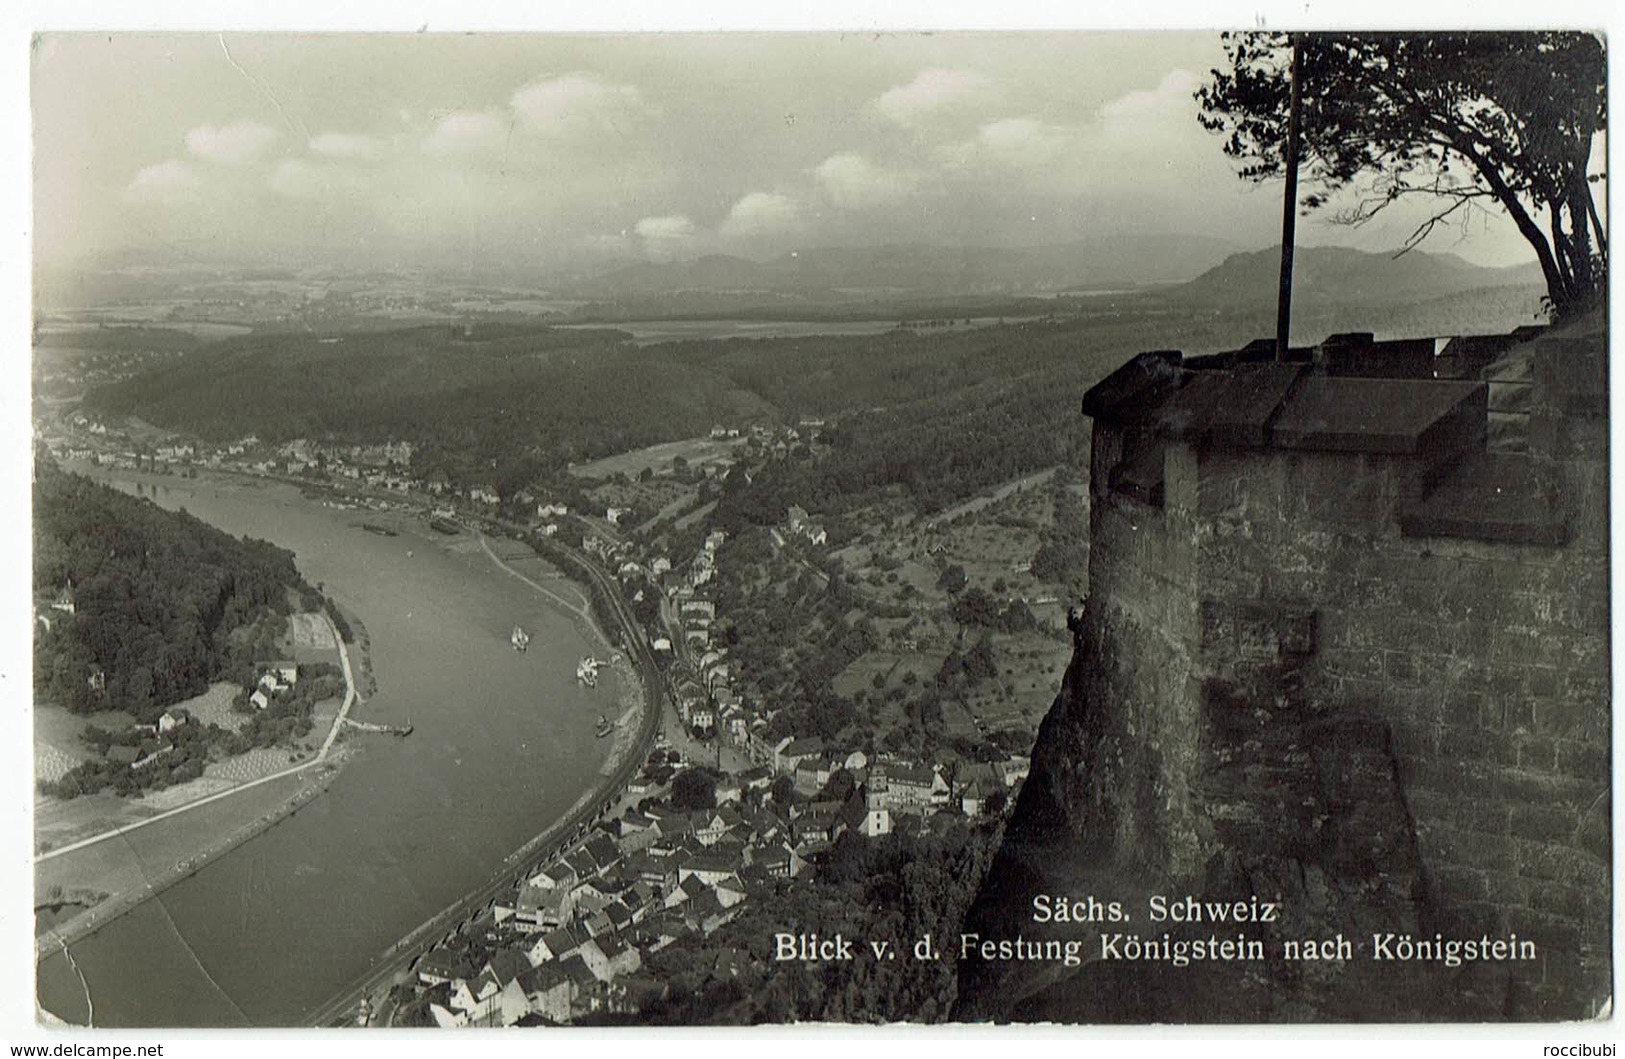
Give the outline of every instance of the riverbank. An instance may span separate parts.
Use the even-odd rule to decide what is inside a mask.
[[[178,480],[122,474],[113,484],[189,511],[228,531],[267,538],[296,553],[301,571],[366,623],[352,639],[365,645],[377,686],[356,716],[378,723],[416,726],[412,739],[372,738],[315,806],[206,867],[153,901],[41,962],[39,995],[49,1010],[81,1024],[88,1015],[83,983],[93,992],[98,1026],[301,1025],[380,964],[380,956],[445,909],[465,902],[519,851],[563,841],[602,809],[596,795],[621,781],[598,773],[612,745],[594,737],[592,719],[613,701],[614,681],[589,690],[572,678],[579,657],[606,654],[602,642],[537,591],[492,565],[473,532],[436,536],[417,513],[401,510],[368,516],[399,533],[378,535],[353,524],[353,511],[302,496],[290,484],[220,476]],[[534,579],[567,600],[584,600],[590,574],[573,563],[560,566],[582,584],[523,563]],[[533,633],[529,652],[513,652],[508,635],[516,623]],[[370,688],[369,666],[356,665],[355,682]],[[289,954],[297,954],[301,973],[287,974]],[[611,609],[599,615],[619,638]],[[510,541],[492,538],[499,552],[510,553]],[[164,834],[169,825],[159,823],[141,834]],[[626,760],[636,766],[635,737]]]
[[[312,1014],[309,1025],[355,1024],[350,1016],[365,1000],[372,1011],[383,1010],[395,980],[426,950],[522,877],[531,873],[571,843],[584,839],[591,824],[617,805],[651,747],[659,728],[666,697],[654,663],[625,604],[615,595],[614,614],[622,637],[637,653],[637,664],[611,642],[610,633],[599,626],[586,602],[581,610],[565,605],[560,608],[588,627],[611,655],[611,666],[617,679],[619,716],[610,753],[598,774],[603,780],[589,787],[552,823],[513,851],[485,884],[440,911],[386,949],[371,969],[357,982]],[[482,534],[479,542],[491,561],[556,605],[564,603],[559,596],[519,572],[497,555]],[[551,569],[553,565],[520,542],[508,541]],[[589,576],[604,577],[583,559],[581,569]]]
[[[93,866],[75,865],[74,872],[96,872],[95,861],[108,873],[94,876],[111,882],[112,892],[101,891],[103,899],[40,933],[35,939],[35,961],[62,949],[101,929],[239,846],[287,820],[328,788],[349,755],[344,748],[295,775],[278,777],[269,785],[270,807],[251,803],[247,797],[224,809],[246,810],[259,814],[242,823],[239,812],[225,817],[229,830],[214,821],[208,838],[200,844],[195,831],[182,837],[183,850],[171,848],[166,836],[137,834],[122,838],[123,864],[108,866],[93,846],[77,852]],[[36,893],[41,892],[42,875],[49,879],[54,862],[36,863]],[[189,851],[171,862],[161,859]]]
[[[285,769],[265,766],[266,754],[257,752],[260,765],[232,780],[222,779],[216,762],[205,777],[155,793],[142,808],[161,806],[156,814],[131,817],[128,803],[113,806],[113,817],[125,816],[103,831],[38,848],[35,864],[35,909],[49,903],[67,912],[35,935],[35,961],[97,931],[226,853],[291,816],[329,786],[352,753],[335,747],[349,711],[359,698],[348,647],[329,618],[317,622],[327,630],[345,677],[346,693],[331,718],[324,742],[308,761],[309,746],[294,750]],[[218,708],[219,685],[203,696]],[[60,894],[76,894],[76,900],[62,901]],[[36,803],[36,814],[53,806]],[[327,711],[320,708],[313,719],[322,720]]]

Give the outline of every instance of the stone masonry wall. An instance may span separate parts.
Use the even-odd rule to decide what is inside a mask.
[[[1564,548],[1400,536],[1394,514],[1403,469],[1336,454],[1280,455],[1267,464],[1216,454],[1203,462],[1201,592],[1211,616],[1230,615],[1228,630],[1210,620],[1202,653],[1205,675],[1231,675],[1262,603],[1313,612],[1315,641],[1308,699],[1328,707],[1359,706],[1389,723],[1423,855],[1442,903],[1472,921],[1464,926],[1539,935],[1556,950],[1576,951],[1586,924],[1605,923],[1609,915],[1607,820],[1608,761],[1607,568],[1599,553],[1574,542]]]
[[[1093,562],[1082,647],[1091,662],[1089,685],[1115,689],[1111,716],[1096,734],[1100,745],[1087,748],[1091,763],[1092,798],[1111,818],[1099,822],[1112,829],[1115,848],[1135,851],[1149,865],[1177,864],[1181,872],[1200,866],[1199,817],[1191,804],[1189,785],[1199,754],[1195,698],[1196,637],[1199,628],[1194,511],[1173,505],[1157,508],[1125,497],[1104,495],[1109,469],[1122,455],[1123,439],[1113,432],[1095,432],[1091,477],[1091,552],[1111,559]],[[1195,465],[1188,455],[1172,461],[1174,488],[1184,490]]]
[[[1564,478],[1573,537],[1562,547],[1401,536],[1398,509],[1419,487],[1420,466],[1413,456],[1209,449],[1169,443],[1165,460],[1165,504],[1160,510],[1094,487],[1092,590],[1083,639],[1096,663],[1095,694],[1121,712],[1105,734],[1096,761],[1118,765],[1093,779],[1108,786],[1120,777],[1145,789],[1114,794],[1119,846],[1134,840],[1175,875],[1190,871],[1226,837],[1214,820],[1260,809],[1219,805],[1195,788],[1214,763],[1202,744],[1230,713],[1301,709],[1308,716],[1360,716],[1385,725],[1423,867],[1428,929],[1534,938],[1545,956],[1528,1002],[1532,1011],[1574,1018],[1590,1012],[1567,1007],[1579,992],[1600,1001],[1608,992],[1610,889],[1608,601],[1605,440],[1600,421],[1553,416],[1535,435]],[[1101,484],[1120,443],[1111,430],[1097,430],[1094,482]]]

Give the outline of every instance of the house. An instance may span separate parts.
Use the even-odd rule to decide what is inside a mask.
[[[603,982],[609,982],[619,975],[633,973],[642,966],[638,951],[619,934],[611,933],[596,937],[583,945],[579,955],[596,977]]]
[[[605,910],[601,909],[584,918],[581,928],[587,936],[583,941],[583,946],[591,939],[614,931],[614,924]]]
[[[791,773],[802,759],[820,754],[823,750],[823,742],[821,738],[815,736],[803,738],[785,737],[775,748],[773,754],[773,769],[779,773]]]
[[[662,905],[667,909],[674,909],[679,907],[703,892],[705,888],[704,881],[691,874],[682,877],[676,887],[669,891]]]
[[[583,851],[591,857],[599,872],[607,871],[622,859],[622,852],[608,836],[598,833],[583,846]]]
[[[601,982],[588,966],[580,954],[576,953],[560,963],[560,969],[571,980],[572,1016],[587,1015],[602,1009],[604,1005],[604,993]]]
[[[695,823],[694,833],[703,846],[710,846],[716,843],[730,827],[730,820],[714,809],[698,812],[693,818]],[[732,821],[737,823],[737,815]]]
[[[715,603],[704,599],[692,599],[683,603],[680,608],[680,612],[685,620],[694,619],[702,619],[708,622],[714,620],[716,616]]]
[[[570,889],[562,887],[543,887],[528,881],[520,887],[513,917],[522,928],[531,931],[548,930],[569,922],[575,913],[575,902]]]
[[[418,981],[426,985],[448,983],[467,974],[468,970],[465,960],[457,952],[441,947],[437,947],[424,954],[417,963]]]
[[[166,733],[183,726],[188,722],[189,716],[185,711],[177,707],[172,707],[161,715],[157,723],[157,729],[159,733]]]
[[[256,709],[263,710],[269,707],[270,701],[264,690],[260,689],[255,691],[250,697],[250,702],[254,705]]]
[[[439,1028],[448,1029],[466,1027],[469,1023],[468,1017],[465,1012],[458,1011],[454,1012],[436,1002],[432,1002],[428,1005],[431,1015]]]
[[[714,888],[722,907],[730,908],[746,900],[748,896],[748,891],[739,877],[736,873],[718,882]]]
[[[791,878],[799,875],[806,869],[806,861],[793,850],[782,844],[777,844],[759,851],[752,863],[760,866],[770,878]]]
[[[544,935],[526,951],[526,957],[534,965],[538,966],[547,962],[564,960],[579,949],[581,942],[574,931],[567,927],[561,927]]]
[[[813,793],[824,787],[840,767],[840,755],[820,754],[802,759],[796,764],[793,774],[793,780],[797,789],[807,793]]]
[[[590,881],[597,871],[597,866],[589,854],[579,849],[565,858],[564,863],[569,869],[575,880],[574,885],[579,886]]]
[[[975,779],[968,783],[960,794],[959,803],[960,808],[965,816],[973,817],[981,814],[985,805],[986,797],[981,783]]]
[[[950,797],[949,786],[938,770],[893,763],[888,763],[874,771],[875,785],[879,793],[875,796],[881,805],[893,809],[908,807],[915,808],[946,804]]]
[[[579,880],[575,870],[565,861],[556,861],[531,876],[529,882],[544,889],[559,889],[568,890],[573,888]]]
[[[634,810],[628,810],[621,819],[619,825],[620,834],[619,844],[624,854],[638,853],[648,848],[660,834],[658,821],[647,814]]]
[[[718,929],[738,916],[741,911],[738,906],[724,908],[715,889],[709,889],[683,907],[684,919],[697,928],[702,935],[708,936]]]
[[[744,788],[739,779],[731,776],[725,776],[717,782],[715,790],[715,798],[718,805],[736,804],[741,800]]]
[[[261,673],[258,684],[271,692],[296,685],[298,680],[298,663],[291,661],[276,660],[256,663],[256,667]]]
[[[1030,759],[1022,756],[1013,756],[1004,762],[995,763],[1006,787],[1012,787],[1026,778],[1030,770]]]
[[[488,975],[501,987],[507,986],[523,972],[529,968],[529,963],[522,950],[514,948],[505,948],[497,951],[482,969],[482,973]]]
[[[558,964],[544,964],[522,973],[518,980],[528,1000],[530,1011],[558,1024],[568,1023],[571,1015],[571,978]]]
[[[500,1002],[501,984],[488,972],[483,971],[472,979],[457,979],[452,982],[449,1005],[453,1011],[460,1014],[464,1020],[461,1024],[466,1025],[491,1019]]]

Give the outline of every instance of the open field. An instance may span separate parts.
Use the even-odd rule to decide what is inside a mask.
[[[715,440],[705,436],[655,445],[572,466],[569,473],[584,478],[604,479],[623,473],[634,479],[645,469],[652,469],[656,475],[669,472],[674,458],[681,456],[694,468],[730,462],[734,459],[735,451],[742,443],[741,439]]]

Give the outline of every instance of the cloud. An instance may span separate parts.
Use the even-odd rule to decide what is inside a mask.
[[[195,156],[215,163],[237,166],[244,165],[258,158],[276,142],[280,135],[277,130],[261,123],[250,121],[242,121],[222,126],[200,125],[185,133],[185,141],[188,151]]]
[[[685,248],[696,238],[697,230],[693,222],[683,214],[641,218],[634,227],[635,234],[643,241],[645,253],[654,260],[669,260],[680,255]]]
[[[977,132],[977,146],[988,156],[1003,163],[1021,166],[1050,164],[1064,153],[1070,141],[1068,130],[1028,117],[1003,119],[985,124]]]
[[[517,90],[511,98],[510,104],[521,126],[530,131],[547,136],[561,136],[602,131],[606,129],[620,130],[651,112],[636,88],[628,85],[606,83],[589,74],[579,72],[540,78]]]
[[[147,166],[138,171],[126,188],[127,197],[144,200],[160,200],[185,198],[202,183],[201,177],[193,166],[182,160],[173,159]]]
[[[496,149],[506,141],[508,127],[498,116],[486,111],[458,111],[444,115],[423,140],[421,146],[424,153],[439,156],[467,155]]]
[[[737,201],[718,227],[718,233],[727,238],[751,238],[784,234],[799,229],[803,222],[803,210],[799,203],[782,194],[763,192],[751,192]]]
[[[820,187],[828,199],[838,207],[858,210],[887,205],[908,196],[916,187],[919,178],[912,174],[878,167],[860,153],[844,152],[830,157],[815,168],[814,173]]]
[[[1154,89],[1135,90],[1108,102],[1101,109],[1101,117],[1109,123],[1134,122],[1150,119],[1161,120],[1171,116],[1188,116],[1193,123],[1197,105],[1193,95],[1204,79],[1201,75],[1185,69],[1174,69],[1166,74],[1162,80]]]
[[[309,149],[312,153],[326,157],[350,159],[375,159],[383,153],[383,144],[378,138],[368,135],[328,132],[317,136],[310,141]]]
[[[962,69],[926,68],[912,82],[887,90],[873,104],[883,115],[901,124],[911,124],[930,114],[990,94],[992,80],[978,71]]]

